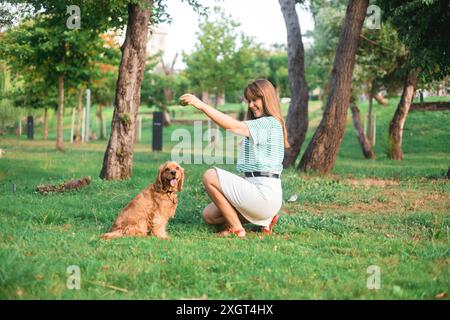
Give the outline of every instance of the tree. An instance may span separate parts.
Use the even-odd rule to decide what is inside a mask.
[[[10,73],[7,69],[6,64],[0,60],[0,135],[2,135],[5,130],[6,123],[14,122],[16,119],[16,111],[12,105],[10,94],[12,89],[10,77]]]
[[[187,91],[189,86],[189,82],[187,78],[181,74],[178,74],[173,68],[173,63],[170,70],[158,70],[157,66],[160,61],[162,61],[162,52],[160,52],[155,55],[148,57],[144,75],[144,80],[142,84],[141,97],[141,101],[147,102],[148,107],[156,107],[165,113],[164,125],[167,126],[170,124],[168,113],[168,105],[178,104],[178,97]]]
[[[57,16],[41,14],[32,19],[24,20],[18,27],[10,28],[3,36],[0,54],[7,62],[10,69],[25,79],[26,87],[37,92],[39,88],[44,92],[57,84],[58,96],[57,121],[57,135],[56,150],[63,150],[63,116],[65,92],[65,87],[88,82],[94,77],[95,71],[91,68],[93,56],[98,55],[102,50],[102,43],[96,34],[86,30],[68,30],[65,25],[54,23]],[[32,85],[34,80],[38,81],[35,89]],[[37,96],[42,97],[45,93]]]
[[[386,88],[387,84],[392,86],[392,77],[398,73],[394,72],[404,67],[406,60],[407,53],[405,47],[398,37],[397,32],[390,23],[383,23],[380,28],[372,30],[367,28],[363,30],[358,48],[356,64],[353,78],[354,82],[353,90],[358,94],[362,91],[366,94],[369,100],[368,119],[367,118],[368,128],[367,133],[369,141],[373,141],[373,130],[375,109],[373,107],[373,100],[380,91]]]
[[[262,73],[267,74],[268,70],[262,70],[256,71],[252,63],[257,52],[257,47],[253,44],[252,39],[235,30],[241,25],[230,17],[225,15],[223,11],[216,7],[215,9],[216,19],[205,19],[200,25],[200,31],[198,34],[198,41],[195,46],[195,51],[190,55],[183,53],[183,58],[187,66],[186,75],[193,85],[193,89],[200,93],[205,92],[214,93],[216,97],[215,107],[217,107],[217,97],[222,96],[226,92],[233,92],[237,90],[242,90],[248,81]]]
[[[37,66],[36,70],[49,82],[57,83],[58,93],[57,124],[57,137],[56,148],[61,151],[63,147],[62,122],[65,96],[64,96],[66,85],[79,87],[78,94],[80,99],[82,84],[90,81],[91,72],[90,59],[95,47],[101,46],[102,42],[96,39],[101,32],[108,28],[119,28],[123,23],[124,12],[123,8],[125,4],[122,0],[110,1],[106,6],[103,2],[95,1],[75,0],[71,1],[61,0],[12,0],[4,1],[5,5],[15,9],[20,8],[22,19],[32,17],[35,25],[30,27],[30,32],[23,34],[32,36],[35,43],[27,48],[24,48],[31,43],[26,41],[22,44],[23,48],[17,48],[21,55],[27,54],[28,62],[24,61],[23,65]],[[68,5],[76,5],[82,8],[82,29],[67,29],[67,9]],[[6,16],[6,24],[11,26],[12,19]]]
[[[342,29],[347,1],[341,0],[310,0],[310,10],[312,14],[314,22],[314,30],[306,34],[313,39],[313,45],[305,51],[306,67],[306,74],[307,80],[311,88],[319,88],[320,92],[319,97],[322,102],[322,108],[325,109],[326,99],[329,93],[329,79],[332,69],[335,52],[339,39],[339,34]]]
[[[100,124],[100,132],[99,139],[103,140],[106,139],[106,133],[105,120],[103,114],[103,108],[109,106],[113,106],[114,100],[115,85],[117,78],[117,67],[113,65],[107,64],[101,64],[102,74],[102,78],[98,80],[94,81],[91,87],[92,95],[92,102],[96,104],[97,110],[96,114],[99,120]],[[79,115],[81,115],[81,109],[79,109]],[[79,131],[78,127],[76,131]]]
[[[401,148],[402,142],[402,137],[404,124],[406,120],[407,115],[411,106],[415,91],[417,86],[418,80],[416,70],[409,71],[405,82],[404,87],[400,101],[396,110],[394,116],[389,125],[389,157],[394,160],[403,160],[403,152]]]
[[[322,173],[326,173],[331,171],[335,163],[337,155],[345,130],[347,112],[350,100],[351,92],[351,84],[356,52],[360,36],[368,5],[368,0],[350,0],[348,5],[343,28],[340,36],[330,81],[330,92],[322,120],[306,150],[300,162],[299,168],[304,171],[317,171]]]
[[[301,31],[295,7],[296,3],[300,3],[304,1],[288,0],[279,0],[286,26],[288,39],[287,38],[288,48],[288,67],[289,83],[291,94],[291,100],[286,121],[286,126],[290,148],[286,149],[283,164],[285,168],[293,165],[299,154],[307,132],[308,126],[308,100],[309,96],[308,87],[305,77],[304,55],[304,51]]]
[[[14,90],[12,93],[12,100],[13,104],[16,108],[27,109],[30,115],[32,109],[44,109],[44,129],[43,136],[44,140],[48,140],[48,110],[50,109],[57,110],[58,103],[57,98],[57,91],[48,89],[49,87],[54,86],[54,83],[49,83],[37,73],[31,72],[32,71],[19,75],[15,74]]]
[[[216,15],[215,19],[207,18],[201,24],[195,51],[191,55],[182,54],[187,66],[186,74],[192,85],[194,90],[201,93],[213,93],[215,96],[213,106],[217,108],[219,100],[228,92],[242,91],[243,88],[252,78],[257,77],[263,73],[268,74],[267,70],[255,70],[255,57],[258,53],[258,47],[254,45],[252,39],[237,31],[240,24],[227,15],[219,8],[215,6],[214,11]],[[215,143],[217,136],[217,126],[208,119],[208,129],[209,139],[211,143]],[[206,103],[208,103],[207,98],[203,97]]]
[[[108,1],[62,0],[10,0],[9,3],[18,4],[28,4],[32,7],[34,12],[42,12],[52,17],[53,25],[65,26],[67,18],[66,13],[67,5],[77,5],[83,9],[81,29],[85,29],[93,35],[97,35],[109,29],[121,28],[126,22],[127,30],[124,43],[121,48],[122,55],[116,88],[115,103],[115,109],[111,127],[112,129],[109,142],[105,153],[100,177],[107,180],[124,179],[131,177],[133,153],[133,140],[136,116],[139,108],[140,98],[140,88],[145,62],[145,48],[150,21],[154,24],[170,19],[166,11],[166,3],[161,0],[122,0]],[[181,0],[188,3],[198,12],[202,14],[204,7],[196,0]],[[59,78],[60,88],[65,83]],[[64,61],[60,61],[63,69],[64,69]]]
[[[131,177],[132,171],[133,148],[135,133],[135,125],[140,103],[140,97],[141,83],[144,73],[145,63],[146,47],[151,11],[152,0],[148,0],[145,5],[133,4],[128,4],[128,20],[125,40],[121,48],[122,56],[119,68],[119,76],[117,82],[115,100],[115,107],[111,127],[111,133],[108,145],[104,155],[103,166],[100,175],[102,179],[110,180],[123,179]]]
[[[282,50],[269,51],[268,53],[267,63],[269,67],[269,71],[268,80],[275,85],[279,97],[290,97],[291,95],[289,82],[288,69],[288,60],[287,51],[285,48]]]
[[[99,139],[103,140],[106,139],[106,131],[105,120],[103,114],[103,108],[107,106],[113,106],[114,102],[115,84],[116,84],[118,69],[118,65],[120,61],[120,53],[119,46],[115,39],[116,33],[108,33],[106,34],[101,34],[100,36],[104,42],[105,53],[96,62],[95,67],[100,69],[100,77],[92,82],[91,88],[93,104],[96,104],[97,111],[96,114],[100,124],[100,132]],[[81,114],[81,108],[79,108],[79,118]],[[77,127],[77,137],[79,130]]]
[[[359,108],[356,104],[356,98],[352,95],[350,103],[350,107],[352,115],[352,120],[356,135],[357,135],[359,143],[360,143],[363,154],[366,159],[375,159],[376,156],[371,143],[369,139],[366,137],[361,120]]]
[[[405,74],[402,96],[389,127],[389,148],[388,155],[392,160],[403,160],[402,141],[403,127],[413,100],[414,94],[419,82],[425,83],[444,78],[450,71],[450,49],[448,43],[450,32],[447,24],[450,19],[449,0],[414,0],[410,1],[400,0],[380,0],[379,4],[382,9],[382,16],[384,21],[389,21],[398,30],[399,36],[408,49],[408,59],[404,74]]]
[[[362,91],[368,96],[369,104],[367,122],[367,138],[362,136],[365,132],[360,132],[359,138],[364,156],[368,159],[375,159],[375,153],[372,148],[374,125],[374,118],[375,110],[373,106],[373,100],[381,90],[385,89],[389,86],[393,86],[393,77],[399,75],[396,71],[404,67],[406,60],[406,51],[405,47],[398,37],[396,30],[389,23],[385,23],[378,29],[364,29],[361,35],[361,38],[357,53],[356,64],[353,77],[353,84],[352,89],[355,95],[359,95]],[[358,116],[359,110],[354,99],[351,108],[353,117]],[[354,119],[355,125],[358,121]],[[382,104],[383,100],[378,102]]]
[[[100,174],[101,179],[112,180],[127,179],[131,177],[132,173],[133,150],[135,133],[135,125],[138,112],[140,106],[141,88],[141,83],[144,75],[146,48],[147,39],[150,23],[157,23],[162,21],[165,14],[165,7],[162,1],[144,0],[128,2],[127,7],[128,16],[125,40],[121,48],[122,54],[116,88],[115,103],[115,107],[112,121],[110,138],[104,156],[103,165]],[[198,13],[205,9],[199,4],[197,0],[186,0]]]
[[[406,62],[406,51],[405,47],[398,37],[397,32],[390,23],[383,23],[379,29],[364,28],[361,34],[356,57],[356,62],[352,80],[352,93],[355,97],[352,101],[350,106],[353,122],[357,136],[362,148],[364,157],[372,160],[375,156],[371,143],[372,126],[374,115],[376,110],[373,105],[373,98],[380,100],[379,103],[387,103],[377,95],[382,89],[392,93],[397,90],[400,77],[400,71]],[[324,84],[331,70],[332,62],[333,44],[335,48],[339,38],[339,31],[342,27],[344,16],[343,12],[344,0],[333,1],[331,5],[325,6],[322,0],[313,0],[312,5],[312,10],[315,23],[315,28],[311,35],[315,38],[311,50],[307,51],[308,65],[312,66],[306,71],[314,87],[327,88]],[[360,114],[357,102],[360,94],[365,94],[369,99],[368,124],[368,137],[366,137],[362,127]]]

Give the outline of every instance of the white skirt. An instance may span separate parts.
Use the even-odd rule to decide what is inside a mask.
[[[220,183],[222,189],[225,196],[235,209],[250,222],[254,224],[267,227],[271,223],[272,219],[279,211],[282,205],[282,196],[281,179],[266,177],[242,177],[222,169],[215,167]]]

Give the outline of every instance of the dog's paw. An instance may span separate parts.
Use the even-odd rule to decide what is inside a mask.
[[[121,230],[117,230],[115,231],[111,231],[113,232],[106,233],[100,236],[102,240],[108,240],[124,236]]]
[[[99,238],[103,240],[110,240],[111,238],[111,237],[107,232],[106,234],[100,235]]]

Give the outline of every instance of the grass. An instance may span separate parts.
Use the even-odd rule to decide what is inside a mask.
[[[186,125],[166,128],[164,134],[164,151],[151,153],[150,117],[144,123],[143,139],[135,148],[133,178],[127,181],[105,182],[98,178],[106,142],[96,141],[83,145],[71,145],[66,141],[64,153],[54,151],[55,141],[41,141],[42,127],[36,127],[35,141],[9,136],[0,137],[0,147],[7,150],[0,163],[0,298],[5,299],[340,299],[433,299],[450,288],[450,251],[449,241],[450,183],[444,177],[450,161],[449,112],[412,112],[406,121],[404,139],[405,161],[391,161],[385,156],[387,127],[398,100],[393,99],[388,107],[377,107],[377,161],[364,161],[349,118],[347,129],[333,174],[325,177],[301,174],[292,169],[284,171],[282,179],[284,203],[280,221],[276,226],[274,235],[266,236],[254,231],[249,232],[246,239],[219,239],[201,219],[201,211],[209,201],[201,183],[201,176],[210,165],[184,165],[187,175],[185,190],[181,194],[176,216],[169,225],[170,240],[125,238],[107,242],[99,240],[99,235],[108,229],[119,211],[133,196],[154,180],[158,164],[170,158],[170,151],[177,141],[169,141],[174,129],[183,128],[192,133],[192,126]],[[81,191],[43,196],[34,191],[39,183],[54,183],[91,174],[93,182]],[[81,290],[69,290],[66,285],[68,277],[67,267],[78,265],[81,271]],[[368,268],[372,264],[381,268],[381,289],[372,291],[367,288]],[[309,140],[320,119],[320,104],[311,103]],[[55,117],[51,117],[50,137],[54,139]],[[287,202],[292,194],[298,194],[297,202]],[[221,165],[232,172],[234,165]],[[11,192],[13,182],[16,186],[16,193]],[[70,116],[66,115],[66,125],[70,124]],[[228,105],[229,111],[240,106]],[[362,104],[363,113],[368,106]]]

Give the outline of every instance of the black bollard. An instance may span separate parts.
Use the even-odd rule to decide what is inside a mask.
[[[155,151],[161,151],[163,142],[162,140],[163,136],[163,112],[153,112],[153,121],[152,142],[152,150]]]
[[[27,137],[29,140],[33,140],[34,138],[34,125],[33,116],[28,116],[27,119]]]

